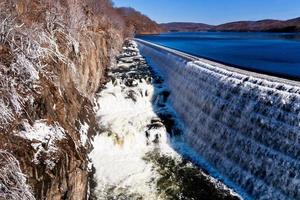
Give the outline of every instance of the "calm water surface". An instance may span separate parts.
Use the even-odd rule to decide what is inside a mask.
[[[197,33],[167,33],[158,35],[138,36],[139,38],[158,44],[175,49],[201,57],[206,58],[250,70],[286,77],[300,79],[300,33],[248,33],[226,32],[199,32]]]

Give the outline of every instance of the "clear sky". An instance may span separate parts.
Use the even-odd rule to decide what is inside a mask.
[[[300,0],[113,0],[115,6],[122,7],[120,6],[132,7],[160,23],[169,22],[201,22],[215,25],[227,22],[243,20],[279,19],[287,19],[300,17]]]

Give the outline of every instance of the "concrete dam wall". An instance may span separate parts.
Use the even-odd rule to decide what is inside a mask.
[[[203,157],[217,170],[223,175],[239,186],[254,199],[300,199],[300,83],[232,68],[220,64],[196,57],[137,39],[138,46],[141,52],[155,69],[159,70],[165,79],[171,92],[170,99],[173,107],[185,125],[184,136],[186,141],[197,153]]]

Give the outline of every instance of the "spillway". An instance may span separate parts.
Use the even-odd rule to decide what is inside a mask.
[[[200,156],[204,158],[221,174],[239,186],[255,199],[300,199],[300,86],[299,82],[278,78],[246,71],[226,66],[141,40],[136,39],[140,52],[155,69],[161,72],[171,93],[169,98],[174,109],[185,125],[184,139]]]
[[[107,74],[107,81],[103,86],[100,92],[96,94],[95,110],[100,128],[93,141],[93,151],[89,154],[91,161],[91,180],[89,196],[90,200],[156,200],[183,199],[190,200],[194,199],[219,200],[239,200],[240,196],[235,189],[226,185],[209,175],[185,157],[181,152],[177,152],[178,148],[184,149],[186,153],[192,152],[181,139],[182,125],[168,102],[169,91],[160,75],[154,71],[140,54],[135,41],[126,41],[115,65],[111,67]]]

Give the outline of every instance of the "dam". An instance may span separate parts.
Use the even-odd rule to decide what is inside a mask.
[[[183,136],[185,141],[197,154],[205,159],[220,174],[241,188],[254,199],[300,199],[300,86],[299,82],[237,69],[161,46],[139,39],[135,39],[140,51],[153,68],[161,73],[170,91],[169,99],[174,110],[184,124]]]

